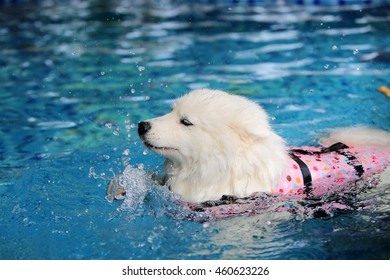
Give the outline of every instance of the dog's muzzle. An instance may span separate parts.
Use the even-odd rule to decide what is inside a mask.
[[[138,125],[138,133],[140,137],[144,136],[151,128],[151,124],[148,122],[140,122]]]

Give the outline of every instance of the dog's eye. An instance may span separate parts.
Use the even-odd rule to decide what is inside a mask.
[[[185,126],[191,126],[194,124],[192,123],[188,120],[189,119],[183,118],[180,120],[180,123],[184,125]]]

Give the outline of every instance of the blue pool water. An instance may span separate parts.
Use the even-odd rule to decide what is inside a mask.
[[[162,171],[162,158],[147,151],[138,138],[136,128],[138,122],[168,112],[172,101],[192,89],[207,87],[221,89],[248,97],[262,105],[271,115],[273,127],[292,145],[312,144],[317,133],[339,126],[366,125],[390,130],[390,99],[376,91],[376,87],[390,85],[390,6],[304,6],[272,1],[147,1],[92,1],[28,1],[0,4],[0,259],[390,259],[390,185],[369,189],[363,193],[349,195],[340,202],[355,209],[344,211],[330,211],[325,215],[314,215],[315,206],[303,205],[297,201],[280,201],[276,203],[290,203],[304,210],[300,215],[269,210],[257,216],[239,217],[203,223],[188,220],[189,212],[182,207],[175,196],[153,182],[147,174]],[[108,202],[105,191],[110,177],[121,172],[128,165],[132,165],[128,197],[123,201]],[[324,206],[333,202],[330,197],[318,202]]]

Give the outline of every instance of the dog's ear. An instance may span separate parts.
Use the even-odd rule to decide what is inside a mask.
[[[242,114],[238,114],[231,125],[232,129],[239,135],[241,139],[252,140],[250,139],[256,140],[268,138],[271,133],[271,128],[268,122],[268,118],[266,114],[262,111],[258,111],[256,112],[252,112],[252,114],[248,114],[246,113]]]
[[[233,120],[232,126],[235,131],[240,137],[242,139],[256,139],[256,140],[268,138],[272,134],[272,130],[269,123],[269,118],[267,114],[264,109],[257,104],[252,102],[242,102],[241,108],[237,111],[232,120]]]
[[[237,124],[232,127],[234,131],[238,134],[241,139],[250,140],[256,140],[268,138],[271,132],[268,123],[262,124],[258,122],[247,122],[245,123]]]

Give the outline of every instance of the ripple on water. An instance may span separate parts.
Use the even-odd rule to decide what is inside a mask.
[[[51,121],[47,122],[38,122],[37,125],[43,129],[60,129],[69,128],[73,128],[77,126],[77,123],[70,121]]]

